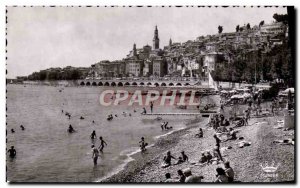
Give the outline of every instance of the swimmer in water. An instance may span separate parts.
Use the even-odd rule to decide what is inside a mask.
[[[20,125],[21,130],[24,131],[25,129],[23,125]]]
[[[70,123],[68,130],[69,134],[70,133],[76,132],[75,131],[71,124]]]
[[[85,118],[81,116],[80,118],[81,120]]]
[[[107,146],[107,144],[103,139],[101,136],[99,137],[100,141],[99,151],[102,152],[105,146]]]
[[[97,162],[99,155],[99,150],[93,145],[91,146],[92,150],[92,158],[95,166],[96,164],[97,166]]]
[[[15,133],[14,129],[11,129],[11,133]]]
[[[95,122],[93,119],[92,123],[94,124]]]
[[[62,114],[64,112],[62,109]]]
[[[9,156],[11,158],[15,158],[16,156],[16,149],[15,151],[14,146],[10,146],[12,147],[8,150]]]
[[[96,133],[94,129],[92,133],[90,136],[91,139],[95,139],[96,137]]]

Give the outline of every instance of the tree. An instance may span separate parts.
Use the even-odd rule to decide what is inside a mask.
[[[236,27],[236,32],[239,32],[240,28],[240,26],[238,24]]]
[[[259,24],[259,28],[264,25],[264,20],[262,20]]]
[[[221,34],[223,30],[223,26],[220,26],[219,24],[218,29],[218,33]]]
[[[246,27],[248,31],[249,30],[251,29],[251,28],[250,24],[248,23]]]
[[[275,13],[273,16],[273,17],[276,21],[277,22],[282,22],[286,24],[288,23],[288,15],[286,14],[279,14]]]
[[[239,29],[241,33],[243,31],[243,27],[241,27]]]

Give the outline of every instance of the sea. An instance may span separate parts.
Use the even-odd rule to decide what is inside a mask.
[[[7,84],[7,122],[6,129],[7,133],[6,146],[8,150],[13,145],[17,152],[16,158],[12,159],[6,156],[7,176],[7,181],[12,182],[96,182],[121,170],[129,161],[134,160],[129,156],[139,152],[139,140],[144,137],[149,146],[153,145],[158,138],[174,131],[186,128],[185,123],[187,120],[179,116],[161,116],[161,121],[155,116],[149,118],[141,115],[143,106],[133,105],[104,106],[100,104],[99,97],[102,91],[111,88],[101,87],[60,87],[37,85],[23,85]],[[99,146],[99,139],[100,135],[108,143],[98,161],[98,165],[93,165],[91,145]],[[154,105],[154,113],[177,113],[181,112],[188,113],[193,113],[198,112],[194,109],[180,109],[173,106],[160,106]],[[168,121],[169,125],[174,129],[162,131],[160,126],[163,121]],[[66,131],[71,124],[77,132],[70,134]],[[97,139],[92,141],[90,135],[94,129],[96,131]],[[114,117],[112,121],[107,120],[108,114],[113,114]],[[72,115],[70,119],[65,115],[66,111]],[[21,130],[20,125],[25,127],[24,131]],[[15,129],[15,133],[11,133],[11,129]],[[145,106],[148,110],[150,106]],[[85,119],[80,119],[81,115]],[[126,116],[122,114],[125,112]]]

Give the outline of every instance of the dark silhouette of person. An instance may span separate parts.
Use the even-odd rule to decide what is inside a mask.
[[[90,136],[91,139],[95,139],[96,137],[96,131],[94,129]]]
[[[15,149],[14,150],[14,146],[10,146],[12,147],[8,150],[9,156],[11,158],[15,158],[16,157],[16,153],[17,153]]]

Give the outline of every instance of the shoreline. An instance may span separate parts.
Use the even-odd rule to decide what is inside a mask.
[[[208,120],[208,118],[202,118],[197,122],[192,122],[194,123],[187,122],[185,123],[186,127],[182,129],[176,130],[171,133],[167,133],[158,137],[153,146],[146,151],[146,153],[141,153],[140,151],[136,153],[131,156],[132,160],[125,165],[123,169],[118,172],[113,174],[109,177],[105,178],[101,178],[100,180],[95,182],[108,183],[112,183],[131,182],[136,175],[147,166],[160,155],[177,145],[181,140],[181,136],[188,134],[189,130],[198,127],[198,123],[205,124],[205,120]]]
[[[250,141],[251,145],[240,149],[237,144],[242,140],[233,140],[221,143],[221,152],[226,161],[229,161],[235,173],[235,182],[252,182],[261,183],[280,182],[291,183],[295,182],[294,155],[295,146],[287,145],[274,144],[273,140],[294,138],[294,130],[285,131],[281,129],[274,128],[278,120],[283,119],[283,116],[251,118],[248,126],[239,127],[238,136],[243,136],[245,141]],[[173,134],[167,136],[163,139],[157,142],[153,149],[149,150],[149,155],[143,156],[138,153],[133,156],[135,160],[128,163],[122,171],[100,182],[103,183],[155,183],[164,182],[165,178],[165,173],[171,173],[172,178],[177,178],[177,170],[181,169],[190,168],[193,174],[204,176],[203,182],[208,183],[213,183],[215,179],[215,169],[218,167],[224,167],[223,163],[201,166],[197,166],[193,164],[199,160],[202,151],[212,150],[215,142],[212,136],[215,132],[210,128],[206,127],[203,121],[199,124],[204,130],[204,138],[200,139],[194,137],[195,133],[199,127],[195,124]],[[169,149],[176,158],[183,149],[189,157],[190,162],[177,165],[173,165],[167,168],[161,168],[162,158]],[[270,180],[266,177],[260,164],[267,162],[271,164],[272,160],[281,165],[277,172],[279,174],[277,179]],[[225,149],[231,145],[232,149]]]

